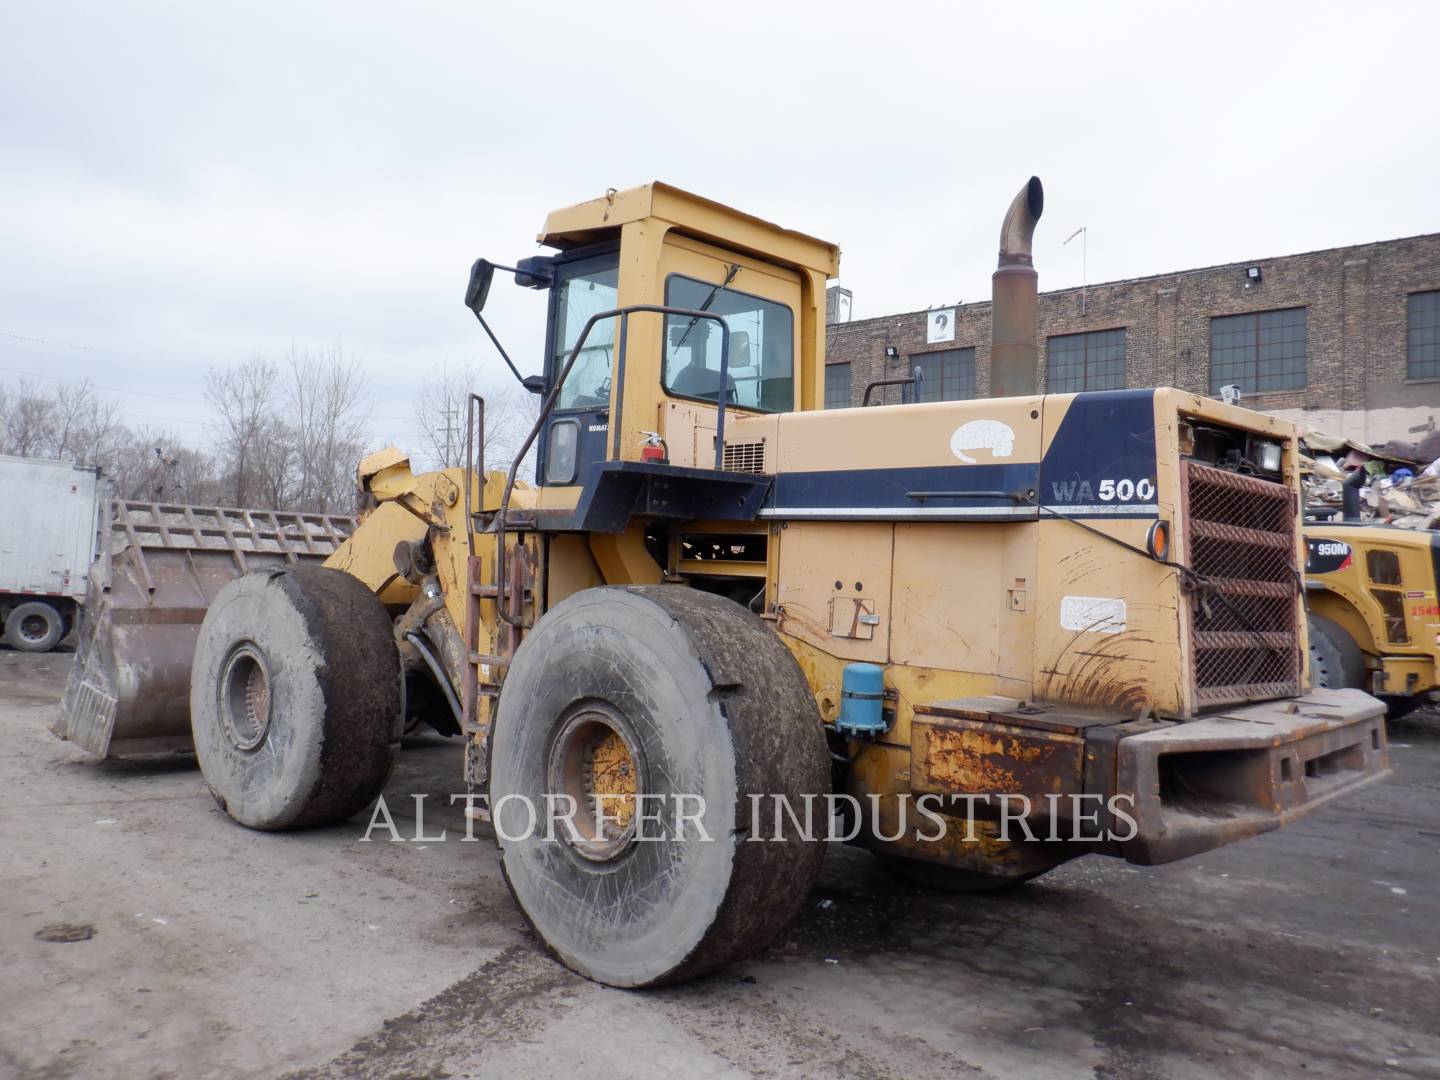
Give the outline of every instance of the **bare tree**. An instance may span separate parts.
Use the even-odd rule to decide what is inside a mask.
[[[468,393],[479,390],[482,384],[478,367],[469,362],[458,365],[447,361],[422,382],[413,409],[414,422],[421,444],[420,456],[429,467],[442,468],[463,465],[465,461],[465,428]],[[507,386],[499,390],[485,393],[483,457],[485,469],[507,469],[537,414],[538,398],[517,387]]]
[[[316,512],[329,512],[354,500],[354,467],[364,447],[364,434],[369,417],[364,402],[365,380],[358,363],[337,345],[332,351],[313,354],[292,349],[288,357],[290,409],[297,474],[296,504],[299,508]]]
[[[211,368],[207,374],[204,397],[216,412],[219,429],[216,443],[224,468],[225,497],[236,507],[251,506],[260,486],[258,464],[265,457],[269,474],[266,486],[273,487],[275,454],[263,445],[264,440],[277,434],[274,422],[279,406],[279,370],[275,364],[258,355],[237,366],[225,369]]]
[[[123,429],[115,402],[98,398],[89,382],[62,385],[53,393],[25,380],[20,380],[15,391],[0,395],[0,452],[23,456],[72,461],[84,465],[107,465],[123,440]]]
[[[91,384],[87,381],[77,384],[62,384],[53,399],[51,442],[48,453],[56,459],[71,460],[80,464],[106,466],[110,464],[125,438],[124,426],[119,419],[118,406],[113,400],[102,400],[97,397]]]
[[[24,457],[46,457],[54,441],[55,405],[53,398],[29,381],[22,379],[18,383],[15,391],[7,396],[7,407],[3,416],[3,431],[0,446],[4,453]]]

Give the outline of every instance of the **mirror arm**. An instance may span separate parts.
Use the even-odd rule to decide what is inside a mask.
[[[525,380],[494,333],[488,325],[481,312],[475,311],[475,316],[491,341],[519,383],[528,390]]]

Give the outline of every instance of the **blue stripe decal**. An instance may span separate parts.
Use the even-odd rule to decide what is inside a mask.
[[[1156,472],[1153,389],[1081,393],[1074,398],[1042,463],[1004,463],[778,473],[761,512],[764,517],[909,518],[1034,519],[1036,508],[1006,497],[913,498],[911,494],[927,492],[1037,492],[1043,507],[1069,517],[1152,518],[1158,514],[1155,498]]]
[[[963,465],[778,473],[765,505],[771,511],[797,511],[800,517],[807,510],[869,511],[962,508],[973,513],[983,510],[1012,511],[1017,503],[1005,497],[910,499],[911,493],[980,491],[991,492],[1026,492],[1035,490],[1040,471],[1037,463],[967,466]]]
[[[1072,402],[1043,459],[1040,470],[1040,493],[1043,505],[1071,516],[1141,518],[1158,516],[1156,497],[1157,473],[1153,389],[1144,389],[1079,393]]]

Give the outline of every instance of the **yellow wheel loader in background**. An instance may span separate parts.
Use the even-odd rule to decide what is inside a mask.
[[[1379,523],[1307,521],[1303,529],[1307,555],[1305,568],[1312,680],[1317,687],[1357,687],[1381,697],[1394,717],[1433,702],[1440,689],[1440,532],[1400,528]]]
[[[808,814],[823,835],[835,794],[845,829],[902,873],[942,886],[985,887],[1025,880],[1086,852],[1160,864],[1275,828],[1389,771],[1381,704],[1357,689],[1307,690],[1296,439],[1289,423],[1171,389],[1047,395],[1036,393],[1035,276],[1029,246],[1044,194],[1032,178],[1005,215],[994,300],[991,399],[823,411],[824,288],[838,270],[838,249],[659,182],[551,213],[539,241],[553,252],[502,270],[550,296],[544,373],[524,380],[544,401],[524,449],[537,449],[535,484],[474,466],[415,476],[398,450],[370,456],[358,470],[368,509],[351,537],[320,566],[272,567],[236,578],[211,595],[193,654],[188,717],[206,782],[241,824],[273,830],[343,820],[379,794],[418,694],[435,726],[460,733],[476,814],[492,814],[506,879],[521,910],[554,955],[576,971],[612,986],[646,987],[698,975],[759,948],[796,914],[816,878],[824,845],[797,829]],[[480,321],[496,266],[477,261],[466,300]],[[485,409],[475,398],[466,443],[477,446]]]

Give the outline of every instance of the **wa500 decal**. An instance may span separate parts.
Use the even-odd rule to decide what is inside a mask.
[[[1102,478],[1095,486],[1088,480],[1052,481],[1050,485],[1054,502],[1061,504],[1107,502],[1137,502],[1148,503],[1154,500],[1156,492],[1155,482],[1146,476],[1138,479],[1126,478]]]

